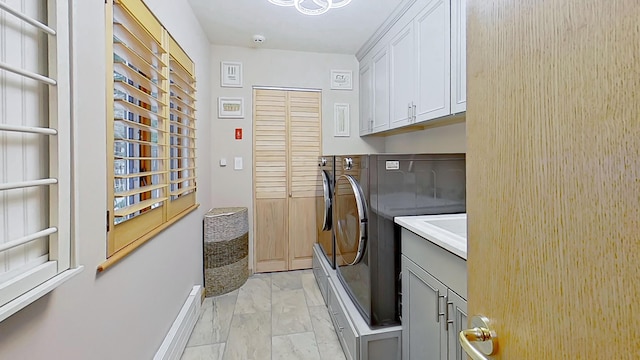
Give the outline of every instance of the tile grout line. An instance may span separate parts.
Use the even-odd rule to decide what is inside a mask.
[[[219,360],[223,360],[226,358],[227,352],[229,348],[226,344],[229,342],[229,338],[231,334],[232,325],[234,321],[236,318],[235,309],[240,293],[242,286],[236,290],[238,290],[238,292],[236,295],[233,307],[231,319],[228,326],[228,330],[224,344],[224,349],[222,357],[223,358]]]
[[[240,289],[240,288],[237,289],[238,293],[235,296],[235,301],[233,302],[233,306],[231,311],[232,317],[231,315],[231,319],[229,322],[228,328],[226,334],[225,338],[224,336],[225,341],[221,343],[224,344],[224,348],[222,357],[223,358],[219,360],[223,360],[225,356],[226,352],[228,348],[226,344],[229,340],[229,338],[231,331],[231,325],[235,316],[235,308],[238,300]],[[215,311],[214,314],[215,316]]]

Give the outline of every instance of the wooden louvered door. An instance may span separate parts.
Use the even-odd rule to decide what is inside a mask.
[[[320,97],[321,93],[315,92],[290,91],[288,100],[289,120],[289,162],[288,166],[290,183],[289,184],[289,270],[312,268],[312,248],[316,238],[316,205],[316,196],[322,196],[322,184],[318,174],[317,158],[321,153],[321,138]]]
[[[271,90],[254,90],[254,226],[255,272],[279,271],[286,270],[288,266],[287,226],[288,206],[287,192],[288,188],[287,153],[287,92]]]
[[[321,195],[322,185],[317,175],[317,159],[321,152],[321,92],[314,92],[255,89],[254,94],[254,211],[255,272],[264,272],[311,268],[312,247],[316,237],[315,226],[316,196]]]

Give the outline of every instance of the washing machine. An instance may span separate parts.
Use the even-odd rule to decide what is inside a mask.
[[[335,261],[338,278],[361,315],[370,327],[390,326],[400,324],[401,287],[400,282],[400,230],[394,222],[394,217],[399,216],[464,213],[466,209],[465,194],[465,154],[424,154],[412,155],[382,154],[378,155],[351,155],[335,157],[335,179],[333,204],[334,214],[332,223],[335,234]]]

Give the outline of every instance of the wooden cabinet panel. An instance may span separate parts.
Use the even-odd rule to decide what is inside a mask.
[[[289,245],[289,270],[306,269],[311,268],[312,263],[313,245],[316,241],[315,208],[315,203],[316,199],[313,196],[308,198],[293,198],[289,199]]]
[[[254,235],[256,264],[256,272],[280,271],[287,270],[288,248],[286,240],[287,238],[287,198],[282,199],[256,199],[254,216],[255,218],[255,231]]]

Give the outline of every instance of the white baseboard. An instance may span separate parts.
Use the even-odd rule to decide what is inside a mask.
[[[161,345],[154,357],[154,360],[179,360],[186,346],[190,335],[194,328],[200,313],[202,294],[202,286],[198,285],[194,286]]]

